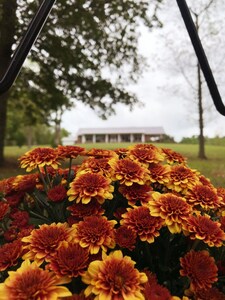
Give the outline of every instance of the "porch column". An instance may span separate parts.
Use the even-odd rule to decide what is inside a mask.
[[[95,143],[96,143],[96,135],[94,133],[92,136],[92,142]]]
[[[109,141],[109,135],[107,134],[105,134],[105,143],[108,143]]]
[[[117,141],[120,142],[121,142],[121,135],[119,133],[117,136]]]
[[[145,141],[145,135],[143,133],[141,136],[141,142],[144,143]]]
[[[134,135],[132,134],[130,134],[130,142],[133,143],[134,141]]]
[[[81,142],[84,143],[86,142],[86,138],[85,135],[82,135],[81,138]]]

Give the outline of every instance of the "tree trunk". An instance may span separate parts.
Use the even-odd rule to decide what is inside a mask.
[[[198,100],[198,104],[199,122],[199,147],[198,158],[203,159],[207,159],[206,155],[205,154],[205,147],[204,130],[203,111],[203,106],[202,87],[202,81],[201,70],[199,62],[197,64],[197,84],[198,96],[197,94]],[[199,32],[199,25],[198,16],[199,15],[195,14],[195,23],[197,32]]]
[[[204,129],[203,113],[202,92],[202,82],[201,71],[199,63],[197,65],[198,87],[198,101],[199,119],[199,147],[198,158],[203,159],[207,159],[207,158],[205,154],[205,148]]]
[[[0,56],[1,60],[0,67],[0,78],[1,80],[10,62],[11,58],[12,50],[12,46],[14,42],[16,19],[17,0],[3,0],[0,7],[1,12],[0,13],[1,17],[0,18]],[[7,112],[7,101],[9,96],[9,92],[7,92],[0,96],[0,165],[3,165],[4,161],[4,144],[6,132]]]

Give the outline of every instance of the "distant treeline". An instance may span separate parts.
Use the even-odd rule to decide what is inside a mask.
[[[216,136],[212,138],[208,137],[205,137],[205,144],[210,145],[225,146],[225,136],[223,137]],[[179,142],[182,144],[197,144],[199,143],[198,136],[193,136],[191,137],[185,137]]]

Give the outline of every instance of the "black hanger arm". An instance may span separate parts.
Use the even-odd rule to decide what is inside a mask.
[[[215,106],[218,112],[223,115],[225,116],[225,107],[223,103],[214,78],[210,67],[201,42],[190,12],[185,0],[176,0],[182,16],[184,22],[190,37],[193,46],[199,62],[201,69],[203,73],[209,89],[212,98]]]
[[[9,90],[16,78],[19,73],[22,66],[28,54],[40,32],[56,0],[43,0],[41,5],[36,14],[29,25],[27,31],[17,47],[13,55],[10,63],[8,68],[0,81],[0,94],[2,94]]]

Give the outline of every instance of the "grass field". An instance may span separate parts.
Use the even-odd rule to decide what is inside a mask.
[[[210,179],[215,186],[225,186],[225,147],[221,146],[216,146],[206,145],[206,150],[207,160],[201,160],[197,158],[198,149],[198,145],[174,144],[155,144],[159,147],[170,148],[180,153],[188,158],[188,166],[197,170]],[[20,174],[24,174],[24,171],[19,168],[18,157],[25,153],[29,149],[26,147],[5,147],[5,151],[6,163],[4,167],[0,168],[0,179],[6,178]],[[85,144],[85,148],[89,149],[95,147],[97,148],[114,149],[118,147],[127,147],[130,143],[113,144],[115,143],[107,144],[103,144],[100,143],[96,144]],[[84,146],[83,144],[78,146]]]

